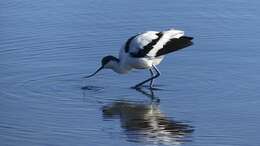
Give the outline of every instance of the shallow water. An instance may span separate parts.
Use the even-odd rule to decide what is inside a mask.
[[[259,146],[260,116],[260,94],[259,89],[260,59],[259,40],[260,36],[259,1],[231,0],[220,0],[212,2],[199,0],[195,2],[190,0],[178,1],[112,1],[58,1],[44,1],[20,0],[6,1],[1,0],[0,5],[0,116],[0,144],[9,146],[20,145],[28,146],[33,145],[82,145],[86,146],[121,145],[127,146],[134,145],[159,145],[166,146],[170,145],[209,146]],[[93,72],[100,64],[100,57],[109,54],[117,55],[118,50],[124,41],[133,34],[148,30],[163,30],[174,27],[185,31],[187,35],[194,36],[194,45],[170,55],[160,64],[159,68],[162,73],[155,86],[161,90],[145,90],[138,91],[129,88],[149,76],[149,71],[135,71],[127,75],[119,75],[107,70],[88,80],[82,79],[83,76]]]

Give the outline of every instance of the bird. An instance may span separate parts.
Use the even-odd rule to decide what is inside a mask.
[[[184,31],[172,28],[167,30],[161,31],[147,31],[142,33],[138,33],[132,36],[128,39],[126,41],[122,46],[119,52],[118,59],[114,56],[110,55],[103,57],[101,61],[101,67],[97,69],[94,73],[84,77],[85,78],[89,78],[97,74],[100,70],[105,69],[111,69],[115,72],[121,74],[126,74],[133,69],[148,69],[150,73],[151,77],[133,86],[133,88],[137,89],[143,87],[144,84],[149,82],[149,88],[153,88],[154,80],[160,76],[161,74],[157,67],[167,54],[193,45],[193,37],[188,36],[184,35]]]

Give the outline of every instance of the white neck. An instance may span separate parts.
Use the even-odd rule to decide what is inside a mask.
[[[122,65],[123,64],[119,61],[120,62],[112,61],[111,62],[107,64],[107,68],[109,68],[118,73],[123,74],[127,73],[130,69],[125,67],[126,66]]]

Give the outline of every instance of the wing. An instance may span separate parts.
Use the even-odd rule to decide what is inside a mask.
[[[163,35],[163,33],[161,32],[153,31],[149,31],[138,35],[133,39],[129,48],[129,52],[132,57],[142,57],[146,56],[153,48],[155,44],[156,45]],[[127,50],[126,48],[125,50]]]
[[[136,35],[135,35],[131,37],[126,41],[124,49],[126,54],[127,53],[128,53],[130,49],[130,45],[132,42],[134,38],[135,40],[136,36],[140,35],[138,34]]]
[[[138,57],[136,58],[148,56],[152,57],[156,57],[167,54],[168,53],[173,52],[191,45],[192,44],[191,40],[193,38],[184,36],[184,32],[179,30],[172,29],[162,32],[150,31],[137,36],[132,40],[130,47],[129,52],[132,57]]]
[[[174,38],[169,40],[164,46],[163,44],[163,47],[157,51],[155,57],[157,57],[163,55],[179,50],[187,47],[192,45],[194,43],[190,40],[194,39],[192,37],[184,36],[183,36],[179,38]]]
[[[135,35],[129,38],[126,42],[124,46],[124,52],[127,53],[137,53],[142,49],[151,42],[154,41],[152,40],[157,38],[156,32],[157,33],[159,32],[153,31],[149,31],[147,32]]]

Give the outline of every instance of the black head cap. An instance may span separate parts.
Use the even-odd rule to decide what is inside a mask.
[[[106,65],[109,61],[114,61],[119,62],[119,58],[118,60],[116,57],[109,55],[111,56],[107,56],[103,57],[102,62],[101,60],[102,66]]]

